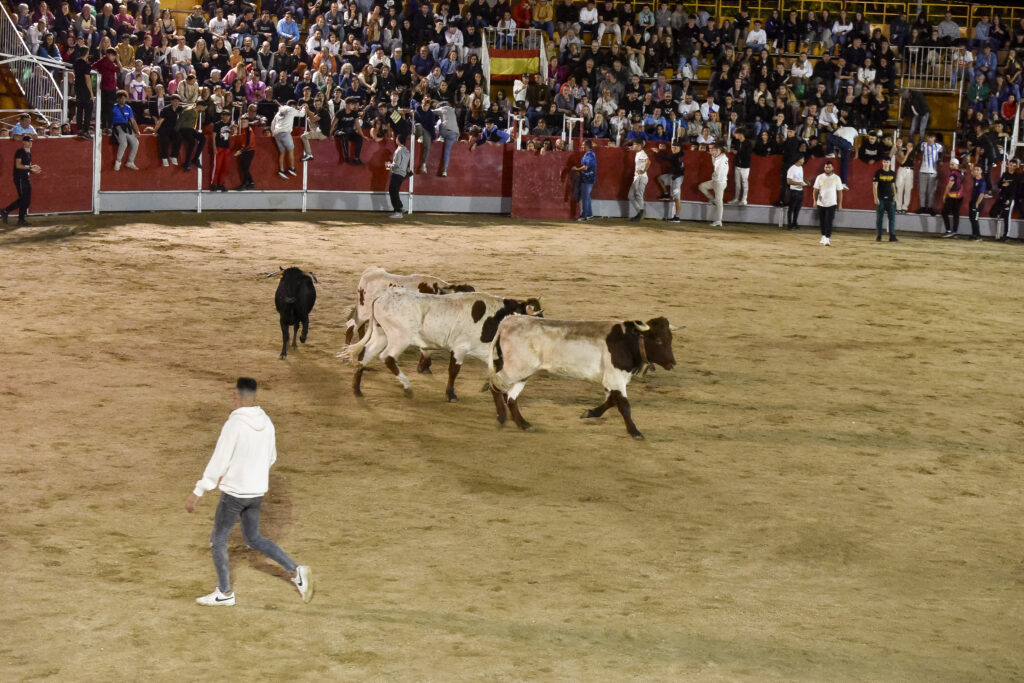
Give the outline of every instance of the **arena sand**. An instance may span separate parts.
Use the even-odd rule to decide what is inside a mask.
[[[397,224],[363,214],[147,215],[61,218],[61,226],[0,235],[2,441],[0,678],[79,680],[808,680],[1019,680],[1024,677],[1021,494],[1021,247],[909,237],[877,245],[867,233],[842,232],[824,249],[811,231],[603,222],[579,224],[418,215]],[[629,440],[617,414],[583,422],[579,412],[602,401],[600,386],[548,376],[529,382],[521,403],[533,432],[497,427],[482,365],[470,362],[459,381],[460,403],[443,402],[444,357],[437,353],[436,375],[416,376],[411,352],[403,363],[416,388],[411,401],[381,365],[364,377],[364,401],[350,395],[351,368],[335,358],[358,275],[371,263],[399,272],[431,272],[502,294],[542,296],[548,317],[616,319],[664,316],[687,328],[674,339],[678,366],[630,385],[634,416],[647,442]],[[193,603],[216,585],[207,543],[217,497],[208,494],[191,517],[182,508],[216,441],[237,375],[252,375],[262,382],[261,403],[276,423],[280,456],[264,508],[264,532],[317,574],[317,598],[305,606],[280,569],[244,546],[236,529],[230,548],[238,605],[222,610]],[[270,271],[290,264],[313,270],[321,281],[308,344],[281,361]]]

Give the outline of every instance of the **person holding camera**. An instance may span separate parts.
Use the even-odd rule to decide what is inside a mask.
[[[31,202],[31,191],[30,174],[41,174],[41,167],[32,163],[31,151],[34,139],[29,135],[24,135],[22,139],[23,146],[14,154],[14,167],[13,174],[17,195],[17,199],[0,211],[0,219],[7,225],[9,213],[18,208],[18,226],[23,227],[29,225],[25,219]]]

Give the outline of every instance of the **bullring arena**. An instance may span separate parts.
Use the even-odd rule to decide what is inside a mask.
[[[841,231],[832,250],[815,246],[813,236],[744,225],[588,223],[416,214],[397,224],[367,213],[129,214],[66,218],[1,235],[3,352],[2,649],[0,667],[6,680],[293,678],[314,680],[1016,680],[1024,670],[1021,651],[1020,403],[1019,248],[906,236],[895,249],[854,231]],[[351,394],[352,367],[336,359],[358,276],[369,263],[472,282],[481,291],[541,297],[548,318],[636,319],[663,315],[686,328],[674,338],[675,370],[659,370],[629,385],[634,417],[647,441],[630,440],[617,414],[581,421],[578,413],[602,400],[599,385],[553,377],[534,378],[521,397],[532,430],[497,426],[482,364],[470,360],[460,377],[461,402],[444,401],[444,372],[416,375],[412,350],[401,360],[416,390],[410,400],[380,363],[367,369],[362,400]],[[237,529],[229,542],[238,605],[212,611],[194,604],[213,582],[207,540],[216,499],[208,494],[191,517],[182,507],[231,408],[231,386],[240,373],[261,380],[260,402],[277,425],[279,454],[263,513],[264,532],[317,572],[317,597],[303,605],[280,568],[244,546]],[[320,281],[308,341],[282,361],[271,273],[283,264],[312,269]]]

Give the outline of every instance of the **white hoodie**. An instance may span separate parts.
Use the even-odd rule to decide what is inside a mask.
[[[217,488],[230,495],[240,498],[251,498],[263,495],[268,489],[268,476],[270,468],[276,460],[275,429],[270,419],[259,406],[240,407],[232,412],[222,429],[214,451],[201,479],[196,484],[194,492],[197,496],[202,496],[204,492]]]

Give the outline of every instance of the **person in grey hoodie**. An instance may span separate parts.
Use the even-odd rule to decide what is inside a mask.
[[[269,470],[277,458],[275,430],[271,420],[256,403],[257,382],[254,378],[238,378],[234,392],[234,409],[223,427],[212,455],[202,477],[187,498],[185,507],[188,513],[193,513],[201,496],[207,491],[220,488],[221,496],[216,512],[210,542],[213,560],[218,578],[218,587],[211,593],[196,600],[202,606],[230,606],[235,604],[235,596],[231,587],[226,538],[240,518],[246,544],[279,564],[294,575],[292,579],[305,603],[313,597],[312,573],[308,566],[298,565],[274,542],[261,536],[259,532],[260,510],[264,495],[268,489]]]
[[[406,177],[411,174],[412,163],[410,151],[406,146],[407,138],[406,134],[399,134],[397,138],[397,145],[391,162],[385,165],[390,170],[389,193],[393,209],[390,218],[403,218],[403,207],[400,196],[400,189]]]
[[[455,109],[447,101],[441,101],[433,111],[440,118],[439,135],[444,141],[444,145],[442,171],[441,175],[446,177],[449,164],[451,149],[459,138],[460,133]]]

